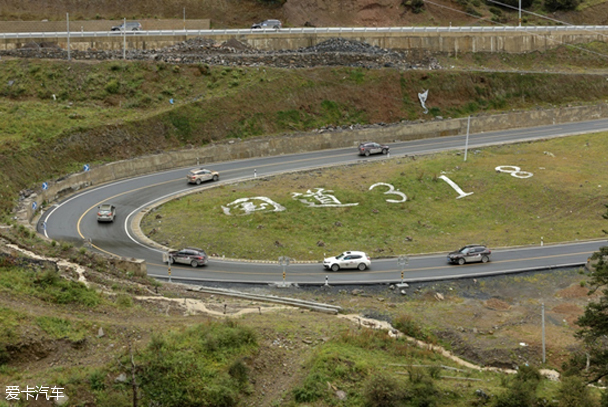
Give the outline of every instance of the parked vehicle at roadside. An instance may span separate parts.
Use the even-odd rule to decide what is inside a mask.
[[[366,142],[360,144],[358,148],[359,152],[359,155],[363,155],[367,157],[372,154],[377,154],[381,153],[386,155],[389,151],[390,147],[386,145],[382,145],[378,143],[374,142]]]
[[[485,246],[476,244],[470,244],[472,245],[467,245],[456,251],[449,253],[447,257],[448,262],[461,265],[472,262],[479,262],[486,263],[490,260],[491,250]]]
[[[136,21],[128,21],[130,22],[123,23],[117,26],[113,26],[110,31],[142,31],[142,24]]]
[[[97,219],[98,222],[113,222],[115,218],[116,211],[116,207],[114,205],[110,204],[103,204],[98,206]]]
[[[341,269],[356,269],[363,271],[371,266],[371,259],[365,252],[355,251],[347,251],[335,256],[324,259],[323,264],[324,268],[334,271],[338,271]]]
[[[188,183],[194,183],[200,185],[202,182],[211,180],[214,181],[219,181],[219,174],[217,171],[213,171],[203,168],[198,169],[194,169],[189,172],[186,176]]]
[[[277,30],[282,28],[282,24],[281,21],[274,19],[269,19],[271,20],[266,20],[259,23],[254,23],[251,27],[251,29],[273,29]]]
[[[208,257],[202,249],[189,247],[178,251],[169,251],[168,262],[169,264],[178,263],[185,264],[189,264],[193,267],[196,267],[206,265],[208,261]]]

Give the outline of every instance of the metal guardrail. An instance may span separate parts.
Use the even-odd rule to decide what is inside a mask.
[[[154,30],[121,32],[113,31],[97,31],[85,32],[81,31],[16,33],[0,33],[0,39],[38,39],[43,38],[55,39],[60,38],[119,37],[180,36],[246,35],[257,34],[267,34],[282,35],[286,34],[361,33],[477,33],[504,32],[517,32],[532,33],[556,31],[579,31],[602,32],[608,31],[608,25],[600,25],[586,26],[524,26],[452,27],[379,27],[375,28],[363,27],[338,27],[316,28],[307,27],[299,28],[284,28],[279,30],[269,29],[238,29],[206,30]]]

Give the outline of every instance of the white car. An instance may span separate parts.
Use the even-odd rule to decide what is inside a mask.
[[[356,269],[363,271],[371,266],[371,259],[366,253],[358,251],[347,251],[335,256],[324,259],[323,264],[324,268],[334,271],[338,271],[341,269]]]

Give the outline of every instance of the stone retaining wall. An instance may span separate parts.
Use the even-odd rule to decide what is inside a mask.
[[[417,50],[447,53],[451,55],[465,52],[489,52],[522,53],[538,51],[542,52],[566,44],[578,44],[599,41],[604,42],[606,32],[602,30],[565,30],[540,31],[518,31],[474,32],[467,31],[439,32],[326,32],[303,33],[284,30],[276,33],[245,32],[236,34],[217,32],[202,34],[206,38],[211,38],[218,42],[223,42],[235,39],[257,49],[266,51],[291,50],[313,46],[332,38],[338,37],[367,43],[378,47],[396,50]],[[201,36],[194,33],[187,35],[177,33],[171,36],[127,35],[127,49],[158,49]],[[121,49],[123,43],[122,36],[99,37],[95,36],[78,36],[70,37],[70,49],[85,51],[89,49],[106,50]],[[0,40],[0,50],[10,50],[19,48],[30,42],[51,42],[63,49],[67,49],[67,39],[41,36],[37,38],[19,39],[4,38]],[[65,22],[59,31],[65,32]],[[111,29],[105,25],[103,31]]]

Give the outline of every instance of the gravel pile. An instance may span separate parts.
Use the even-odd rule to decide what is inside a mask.
[[[388,54],[392,52],[366,43],[340,38],[332,38],[316,45],[309,47],[298,49],[297,52],[308,53],[308,52],[321,53],[350,53],[373,54]]]
[[[258,51],[246,44],[235,39],[231,39],[222,43],[218,43],[211,39],[201,37],[197,37],[162,49],[154,52],[165,53],[170,53],[193,54],[201,53],[208,54],[229,54],[249,52],[252,53],[258,53]]]
[[[322,66],[338,66],[361,67],[371,69],[383,68],[410,69],[442,69],[436,59],[429,52],[417,52],[388,50],[362,42],[337,38],[332,38],[316,45],[296,50],[264,51],[257,50],[236,39],[231,39],[222,43],[218,43],[211,39],[199,37],[157,50],[130,50],[125,53],[128,60],[150,60],[176,64],[204,63],[211,65],[260,67],[269,66],[292,69]],[[46,47],[30,43],[27,47],[8,51],[0,51],[0,55],[24,58],[44,58],[67,59],[67,52],[59,48]],[[76,60],[103,60],[122,59],[123,53],[119,50],[102,51],[96,50],[87,51],[71,51],[71,57]]]

